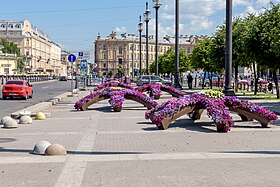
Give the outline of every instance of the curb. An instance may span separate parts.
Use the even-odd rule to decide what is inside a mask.
[[[12,113],[10,115],[11,117],[16,119],[20,117],[20,115],[19,113],[23,111],[30,111],[31,113],[35,113],[39,112],[43,110],[45,110],[53,105],[58,104],[56,103],[60,101],[64,99],[62,98],[66,98],[69,93],[70,95],[70,92],[67,92],[62,94],[51,98],[46,101],[36,104],[26,108],[20,110]]]

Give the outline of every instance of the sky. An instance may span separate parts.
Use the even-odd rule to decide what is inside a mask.
[[[0,16],[0,20],[28,20],[45,33],[49,35],[54,42],[59,44],[64,50],[71,51],[91,51],[93,54],[93,45],[99,32],[103,39],[108,36],[113,30],[119,34],[123,33],[138,34],[137,26],[140,14],[142,17],[146,7],[146,0],[78,0],[46,0],[42,1],[36,0],[30,0],[26,1],[20,0],[7,1],[1,0]],[[184,35],[210,35],[215,32],[216,27],[224,23],[225,17],[226,0],[179,0],[180,25],[179,30],[179,34]],[[174,36],[175,4],[175,0],[161,0],[162,4],[159,10],[159,39],[166,35]],[[269,0],[233,0],[233,17],[245,16],[249,13],[256,12],[257,14],[270,7]],[[149,34],[155,34],[155,11],[152,0],[148,0],[149,8],[151,11],[151,19],[149,23]],[[273,3],[280,3],[280,0],[272,0]],[[145,34],[145,28],[142,34]]]

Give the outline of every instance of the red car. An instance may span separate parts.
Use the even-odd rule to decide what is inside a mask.
[[[59,81],[67,81],[69,79],[65,76],[60,76],[59,79]]]
[[[24,80],[8,80],[4,86],[3,85],[2,92],[2,96],[3,100],[7,99],[7,97],[11,98],[16,97],[21,97],[25,99],[26,100],[33,97],[33,90],[32,85],[30,85],[28,81]]]

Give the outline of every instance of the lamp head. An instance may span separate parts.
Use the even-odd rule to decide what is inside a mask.
[[[153,0],[154,8],[158,8],[162,5],[162,1],[160,0]]]
[[[138,30],[140,33],[143,29],[143,24],[141,20],[141,16],[139,16]]]

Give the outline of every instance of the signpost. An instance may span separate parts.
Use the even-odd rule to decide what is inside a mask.
[[[71,92],[73,96],[73,64],[76,60],[76,56],[72,54],[71,53],[68,57],[68,61],[71,62],[71,70],[72,68],[71,73]],[[77,79],[77,74],[76,76],[76,81]]]

